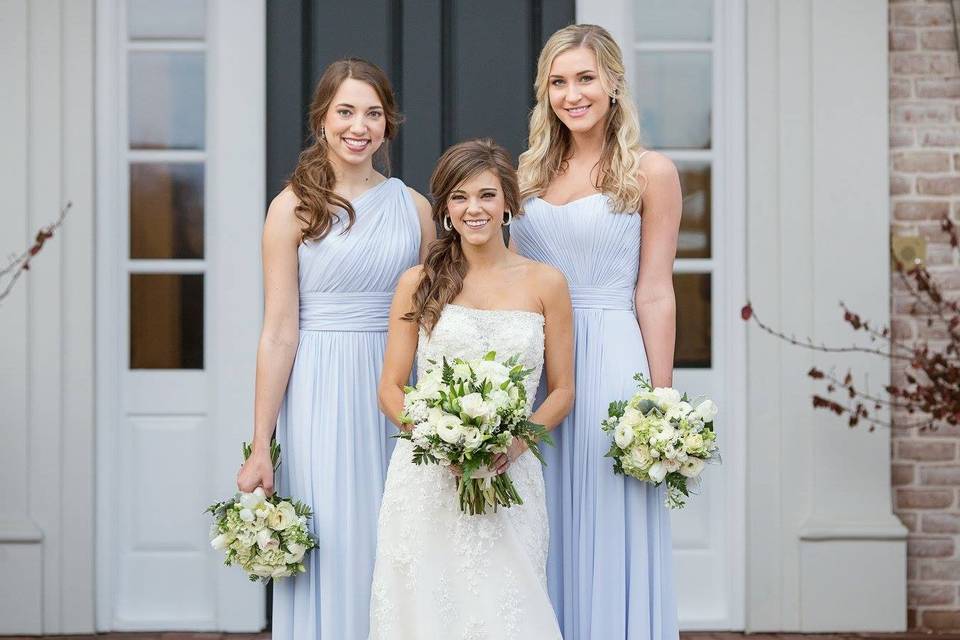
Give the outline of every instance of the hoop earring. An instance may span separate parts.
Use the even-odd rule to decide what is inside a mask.
[[[505,212],[506,216],[506,221],[502,223],[502,226],[508,226],[511,224],[512,220],[512,213],[511,211],[507,211]]]
[[[443,228],[447,231],[453,231],[452,222],[450,216],[447,214],[445,214],[443,220],[442,225],[443,223]]]

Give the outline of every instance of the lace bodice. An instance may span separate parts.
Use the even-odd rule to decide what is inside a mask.
[[[543,367],[544,349],[544,317],[539,313],[516,310],[492,310],[478,309],[449,303],[444,310],[430,337],[421,328],[417,354],[417,375],[430,365],[428,360],[439,361],[445,356],[449,359],[458,357],[466,360],[480,358],[491,351],[495,351],[497,361],[502,362],[518,354],[522,363],[533,371],[524,381],[527,394],[527,410],[531,410]]]

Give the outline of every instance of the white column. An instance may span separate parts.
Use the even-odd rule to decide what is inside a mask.
[[[0,78],[6,96],[0,105],[0,188],[4,204],[0,225],[0,255],[22,251],[37,229],[55,220],[66,200],[74,205],[63,228],[49,241],[0,310],[0,404],[3,408],[0,432],[0,485],[4,486],[5,508],[0,527],[0,575],[16,577],[0,584],[0,633],[72,633],[93,631],[93,266],[93,155],[92,124],[93,6],[90,0],[5,0],[0,3]]]
[[[887,118],[887,9],[885,3],[857,0],[838,3],[825,0],[748,0],[747,26],[748,292],[757,311],[764,320],[790,333],[846,345],[858,338],[843,322],[838,300],[842,300],[879,326],[889,321]],[[782,343],[751,326],[748,343],[748,629],[805,631],[900,630],[905,627],[905,530],[891,513],[888,432],[847,428],[845,421],[811,407],[812,392],[822,389],[805,375],[810,366],[851,368],[869,380],[871,390],[881,390],[889,377],[889,362],[880,358],[829,358]]]

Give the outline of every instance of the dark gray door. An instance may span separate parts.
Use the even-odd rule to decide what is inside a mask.
[[[574,0],[272,0],[267,3],[267,89],[267,193],[270,198],[282,188],[307,137],[305,116],[314,84],[329,63],[341,57],[360,56],[383,67],[392,80],[405,120],[391,154],[393,174],[426,195],[429,176],[439,155],[449,145],[468,138],[488,136],[507,147],[516,158],[525,147],[527,119],[533,100],[532,86],[539,49],[552,32],[574,21]]]

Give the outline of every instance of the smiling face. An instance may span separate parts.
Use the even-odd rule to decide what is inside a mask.
[[[467,179],[452,190],[446,201],[447,213],[450,217],[453,228],[460,236],[463,242],[476,246],[481,246],[493,241],[503,242],[502,229],[506,207],[504,194],[500,180],[494,171],[487,170]]]
[[[346,78],[337,89],[323,120],[325,135],[329,152],[345,163],[357,165],[372,161],[372,157],[383,143],[387,124],[381,99],[370,84],[351,78]]]
[[[586,47],[575,47],[555,56],[548,77],[550,106],[560,120],[571,132],[582,133],[589,131],[598,125],[602,126],[611,107],[610,96],[604,88],[600,80],[596,56],[592,50]]]

